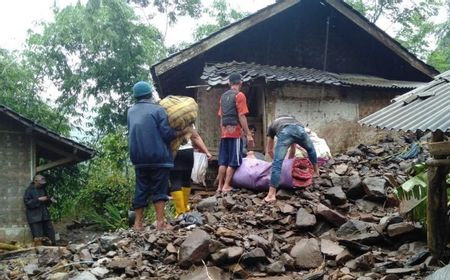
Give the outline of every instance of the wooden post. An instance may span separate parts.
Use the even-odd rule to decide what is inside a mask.
[[[445,180],[446,175],[448,172],[448,167],[440,165],[438,166],[430,166],[428,169],[428,187],[427,210],[427,240],[428,246],[433,256],[439,259],[443,257],[447,243],[448,224],[447,209],[447,186]],[[433,132],[432,141],[435,142],[441,142],[444,138],[444,134],[440,131]],[[435,156],[436,159],[442,159],[446,156]]]

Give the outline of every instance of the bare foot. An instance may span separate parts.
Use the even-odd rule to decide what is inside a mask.
[[[163,230],[161,231],[168,230],[173,230],[173,226],[172,226],[169,224],[165,222],[157,222],[156,227],[157,230]]]
[[[233,189],[233,188],[229,186],[227,187],[224,186],[222,189],[222,192],[225,193],[231,192]]]
[[[134,231],[137,232],[141,232],[145,230],[144,226],[142,225],[134,225],[133,228]]]
[[[264,202],[268,203],[272,203],[276,201],[276,196],[268,194],[264,199]]]
[[[216,190],[216,193],[221,193],[222,192],[222,188],[218,187]]]

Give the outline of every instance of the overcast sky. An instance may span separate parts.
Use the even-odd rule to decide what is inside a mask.
[[[13,49],[21,49],[26,38],[27,29],[32,29],[35,23],[41,21],[50,21],[53,17],[51,8],[55,2],[59,8],[67,5],[76,3],[79,0],[0,0],[0,48]],[[192,41],[191,35],[197,23],[203,20],[195,20],[187,18],[180,18],[179,22],[168,30],[167,34],[166,43],[170,45],[185,41]],[[227,0],[233,8],[244,11],[254,12],[270,4],[274,3],[274,0]],[[165,27],[165,20],[163,16],[157,16],[150,22],[163,31]],[[207,5],[213,1],[211,0],[202,1]]]

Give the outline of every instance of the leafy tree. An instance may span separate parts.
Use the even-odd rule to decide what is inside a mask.
[[[396,33],[395,39],[401,43],[408,49],[420,57],[424,58],[428,54],[430,46],[430,37],[434,35],[437,30],[437,24],[433,22],[431,18],[438,14],[439,10],[442,6],[442,0],[419,0],[415,1],[407,0],[379,0],[375,1],[369,0],[344,0],[350,5],[364,15],[367,19],[373,23],[377,23],[381,19],[386,19],[400,29]]]
[[[31,68],[15,54],[0,48],[0,103],[8,107],[30,119],[56,132],[67,135],[70,130],[67,118],[59,112],[45,103],[37,93],[39,89],[37,86],[37,81]]]
[[[223,27],[244,17],[249,13],[239,11],[234,9],[230,7],[226,0],[214,0],[211,8],[205,10],[208,14],[215,22],[211,23],[204,24],[197,26],[197,27],[194,33],[194,38],[196,41],[200,40],[217,31]]]
[[[450,70],[450,19],[439,26],[439,30],[438,35],[437,48],[432,52],[428,58],[428,62],[434,66],[440,71],[445,71]],[[450,14],[450,0],[447,0],[447,15]]]
[[[197,18],[201,16],[202,1],[200,0],[147,0],[127,0],[128,3],[135,3],[143,7],[147,7],[151,5],[157,8],[158,12],[162,13],[167,15],[170,24],[176,23],[178,17],[183,16],[189,16],[195,18]]]
[[[87,112],[90,106],[89,101],[96,104],[95,112],[96,116],[94,124],[96,132],[104,132],[113,131],[116,126],[125,123],[126,117],[125,112],[131,101],[130,92],[133,84],[139,80],[149,80],[149,66],[165,56],[165,50],[161,42],[161,35],[156,28],[139,23],[134,11],[123,0],[88,0],[86,4],[79,3],[61,10],[54,8],[55,21],[50,23],[42,23],[43,32],[31,32],[27,41],[27,57],[41,79],[47,77],[55,84],[62,95],[56,100],[65,113],[75,116]]]

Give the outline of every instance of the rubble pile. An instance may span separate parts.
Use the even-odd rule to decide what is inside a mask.
[[[421,226],[407,220],[398,213],[398,202],[392,190],[407,179],[406,170],[414,160],[402,160],[396,156],[405,146],[392,141],[384,141],[378,145],[372,146],[361,145],[337,156],[321,168],[320,176],[310,188],[298,190],[279,190],[276,203],[266,204],[263,200],[265,193],[253,193],[246,190],[203,198],[198,195],[194,196],[194,206],[201,216],[196,225],[185,221],[177,223],[174,231],[161,232],[150,229],[142,233],[125,230],[105,234],[86,244],[72,244],[66,247],[42,247],[23,258],[0,258],[0,279],[50,279],[54,280],[73,279],[81,280],[100,279],[212,279],[216,280],[239,279],[273,279],[288,280],[292,279],[367,280],[423,279],[435,270],[433,260],[426,247]]]

